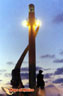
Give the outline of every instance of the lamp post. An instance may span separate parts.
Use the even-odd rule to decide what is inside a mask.
[[[35,9],[33,4],[30,4],[29,7],[29,12],[28,21],[24,21],[23,24],[23,25],[27,25],[29,29],[29,87],[35,89],[36,89],[36,51],[35,48],[36,50],[35,45],[35,37],[36,33],[35,28],[36,26],[40,26],[40,21],[35,19]],[[36,96],[34,93],[33,96]]]
[[[36,86],[36,58],[35,45],[35,24],[34,26],[35,22],[35,17],[34,6],[35,5],[31,4],[29,6],[29,87],[31,88],[35,88]]]

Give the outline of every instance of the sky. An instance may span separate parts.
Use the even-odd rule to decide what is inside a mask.
[[[56,86],[63,88],[63,0],[0,0],[0,85],[1,87],[4,86],[8,85],[9,87],[8,83],[10,82],[11,76],[12,75],[10,75],[13,68],[15,67],[16,63],[24,50],[28,44],[28,28],[24,28],[22,25],[22,21],[28,19],[28,15],[29,9],[28,5],[32,3],[33,4],[35,5],[35,15],[36,19],[38,19],[42,22],[42,26],[40,26],[40,28],[36,38],[36,64],[39,69],[42,68],[44,72],[43,73],[45,76],[46,85],[50,84],[51,83],[55,85]],[[24,60],[22,67],[28,68],[28,54],[27,54]],[[5,77],[5,81],[4,79]],[[25,73],[25,70],[24,71]]]

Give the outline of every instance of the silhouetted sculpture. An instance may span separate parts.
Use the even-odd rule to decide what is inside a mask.
[[[16,64],[15,68],[12,70],[12,77],[11,84],[13,88],[24,88],[24,86],[21,79],[21,73],[20,75],[21,68],[24,58],[29,50],[29,44],[25,49],[21,56]],[[39,25],[36,29],[35,34],[35,38],[37,34],[39,29]],[[21,92],[20,94],[19,92],[20,95],[14,94],[16,95],[11,95],[14,96],[22,96]]]
[[[43,89],[44,89],[45,85],[44,79],[43,81],[44,75],[41,73],[44,71],[40,70],[39,69],[39,74],[37,76],[37,87]]]
[[[24,88],[24,86],[21,79],[21,73],[20,75],[21,68],[24,58],[29,50],[29,44],[25,49],[21,56],[20,57],[17,63],[16,64],[15,68],[12,70],[12,77],[11,84],[13,88]],[[39,29],[39,26],[38,26],[35,31],[35,38],[37,34]],[[11,95],[14,96],[22,96],[21,92],[20,94],[19,92],[20,95],[14,94],[16,95]]]
[[[17,87],[18,88],[19,87],[18,81],[17,84],[15,83],[16,80],[15,80],[15,78],[19,78],[19,82],[21,86],[20,86],[21,89],[24,86],[21,79],[20,72],[21,71],[21,68],[20,68],[23,62],[24,58],[29,50],[29,45],[25,49],[21,56],[19,59],[14,69],[12,70],[12,80],[11,80],[11,85],[12,85],[12,87]],[[35,38],[38,32],[39,29],[39,26],[36,28]],[[18,74],[18,75],[17,74]],[[14,83],[13,83],[14,82]],[[16,84],[16,85],[15,84]]]

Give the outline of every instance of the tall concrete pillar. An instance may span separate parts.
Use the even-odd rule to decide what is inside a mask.
[[[35,5],[31,4],[29,6],[29,25],[30,23],[29,28],[29,87],[31,88],[35,88],[36,86],[36,58],[35,45],[35,26],[34,25],[35,21],[35,17],[34,6]]]

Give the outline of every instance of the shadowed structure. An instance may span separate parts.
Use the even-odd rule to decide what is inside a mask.
[[[29,50],[29,44],[25,49],[21,56],[16,64],[15,68],[12,70],[12,77],[11,84],[13,88],[23,88],[24,86],[22,82],[20,72],[23,61],[26,55]],[[35,38],[37,34],[39,29],[39,25],[36,29],[35,34]],[[16,80],[15,78],[19,78],[19,82],[17,82],[17,85],[13,84],[17,81]],[[17,76],[16,72],[17,70],[18,74]],[[14,95],[12,96],[16,96],[16,94]],[[18,94],[17,96],[20,96]]]
[[[21,79],[20,68],[21,70],[20,66],[21,67],[23,61],[25,56],[26,56],[26,55],[29,50],[29,86],[30,88],[34,88],[35,90],[36,86],[36,63],[35,50],[35,38],[39,29],[39,27],[38,25],[35,31],[35,17],[34,6],[35,5],[31,4],[29,6],[29,16],[28,20],[29,26],[28,25],[29,29],[29,44],[25,49],[18,61],[15,67],[12,71],[12,77],[11,84],[13,88],[24,88],[24,86]],[[23,94],[23,93],[17,93],[13,95],[11,96],[23,96]],[[33,93],[33,96],[35,96],[35,93]],[[26,93],[24,93],[24,95],[26,95]],[[28,92],[27,95],[28,96]]]

